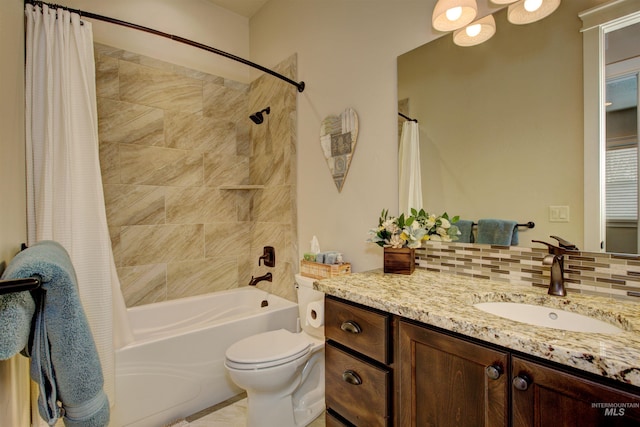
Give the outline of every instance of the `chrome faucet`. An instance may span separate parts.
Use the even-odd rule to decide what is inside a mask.
[[[559,241],[560,246],[555,246],[546,242],[537,240],[533,240],[531,241],[546,245],[549,250],[549,254],[543,258],[543,265],[551,265],[551,273],[550,282],[548,290],[548,295],[561,296],[566,296],[566,290],[564,286],[564,255],[566,251],[572,249],[577,250],[577,247],[562,239],[555,236],[550,236]]]
[[[259,282],[263,281],[267,281],[271,282],[272,280],[272,274],[273,273],[269,272],[265,274],[266,275],[256,277],[252,276],[250,281],[248,285],[251,286],[256,286]]]

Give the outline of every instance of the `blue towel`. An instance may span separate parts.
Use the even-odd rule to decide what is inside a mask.
[[[467,220],[459,220],[453,225],[457,226],[461,234],[458,236],[458,240],[455,242],[466,243],[474,243],[475,239],[473,233],[473,221]]]
[[[29,291],[24,291],[0,295],[0,360],[8,359],[19,353],[23,349],[27,346],[30,334],[32,317],[35,310],[35,304]],[[2,280],[25,278],[20,276],[15,276],[12,268],[13,264],[11,262],[9,266],[2,276]]]
[[[499,245],[503,246],[518,245],[518,237],[517,222],[508,220],[486,219],[482,219],[478,221],[477,243]]]
[[[42,279],[43,296],[39,300],[33,327],[33,343],[27,353],[31,358],[31,378],[39,385],[40,393],[38,400],[39,411],[42,418],[52,426],[62,415],[66,427],[102,427],[108,425],[110,416],[108,399],[103,390],[103,374],[94,341],[78,295],[76,275],[66,250],[58,243],[51,241],[42,241],[19,253],[11,262],[8,269],[13,277],[28,277],[36,275]]]

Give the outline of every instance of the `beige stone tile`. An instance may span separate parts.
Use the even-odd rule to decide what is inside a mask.
[[[189,261],[174,263],[169,263],[167,267],[167,279],[168,299],[172,299],[202,294],[234,288],[238,287],[238,263],[235,257],[229,258],[225,257],[194,261]]]
[[[286,184],[285,179],[284,154],[284,149],[279,149],[278,151],[267,154],[263,154],[252,157],[250,173],[250,182],[255,184],[270,185],[268,186],[282,185]]]
[[[96,96],[102,98],[119,99],[119,80],[118,75],[119,65],[119,61],[115,58],[105,55],[98,55],[96,59]]]
[[[121,233],[123,266],[127,266],[173,262],[177,261],[202,259],[204,252],[204,240],[203,225],[199,224],[190,225],[140,225],[123,227]]]
[[[203,81],[187,77],[168,71],[159,70],[125,61],[120,61],[120,98],[124,101],[170,110],[176,110],[193,113],[202,112]]]
[[[124,185],[116,185],[104,184],[104,191],[107,219],[108,224],[112,226],[154,224],[161,224],[165,222],[165,188],[156,186]]]
[[[103,184],[118,184],[121,182],[120,178],[119,155],[119,144],[113,143],[105,143],[100,140],[99,149],[99,155],[102,180]]]
[[[248,96],[245,91],[219,85],[209,82],[205,82],[203,91],[204,101],[204,107],[203,112],[204,116],[220,120],[224,120],[232,122],[248,121],[250,113],[248,110]]]
[[[120,267],[122,264],[122,258],[120,238],[121,227],[118,226],[114,227],[109,226],[108,228],[110,237],[111,244],[114,260],[116,267]]]
[[[177,112],[167,112],[165,121],[166,133],[166,147],[188,150],[195,150],[199,152],[205,152],[214,153],[220,155],[236,155],[236,128],[233,123],[226,121],[221,121],[194,114],[189,114]]]
[[[223,185],[232,185],[249,184],[249,158],[241,156],[223,156],[212,154],[205,154],[204,159],[204,165],[205,183],[207,186],[216,187]]]
[[[209,187],[193,187],[189,188],[173,187],[168,187],[166,204],[167,208],[167,212],[166,217],[167,223],[178,224],[209,223],[235,220],[236,216],[236,207],[235,196],[232,192],[219,190]]]
[[[203,185],[203,161],[202,154],[181,150],[125,144],[120,144],[120,171],[122,183],[135,184],[184,186]]]
[[[151,264],[129,267],[123,267],[117,269],[121,287],[125,301],[126,307],[131,307],[166,300],[167,295],[166,276],[166,264]]]
[[[252,220],[262,222],[284,223],[291,224],[291,212],[292,208],[291,199],[291,190],[290,186],[277,186],[275,187],[268,187],[255,194],[252,213]]]
[[[248,255],[250,248],[250,224],[246,223],[226,222],[220,222],[218,223],[205,224],[205,254],[206,258],[226,257],[241,257]]]
[[[99,132],[99,138],[101,142],[113,142],[154,146],[165,146],[164,131],[164,113],[161,109],[119,101],[102,98],[98,104]]]

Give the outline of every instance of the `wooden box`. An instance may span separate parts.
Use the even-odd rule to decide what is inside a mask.
[[[319,263],[303,260],[301,260],[300,270],[300,274],[304,276],[319,279],[329,278],[349,274],[351,273],[351,263],[333,264],[327,264]]]
[[[412,274],[415,268],[415,248],[384,248],[384,273],[403,274],[409,275]]]

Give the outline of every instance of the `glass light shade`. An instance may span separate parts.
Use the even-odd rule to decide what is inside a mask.
[[[542,0],[541,5],[536,9],[530,12],[525,7],[525,2],[529,8],[530,4],[527,0],[521,0],[508,6],[508,21],[514,24],[528,24],[542,19],[548,16],[556,10],[559,7],[561,0]]]
[[[472,23],[466,27],[456,30],[453,35],[453,40],[455,44],[464,47],[473,46],[484,42],[491,38],[496,33],[496,25],[493,15],[489,15]],[[474,36],[473,34],[477,32]]]
[[[434,8],[432,19],[432,24],[434,29],[445,32],[456,30],[465,26],[470,23],[475,19],[477,12],[477,5],[476,0],[438,0]],[[446,16],[455,17],[459,12],[459,18],[452,20]],[[458,7],[460,9],[448,13],[447,12]]]

